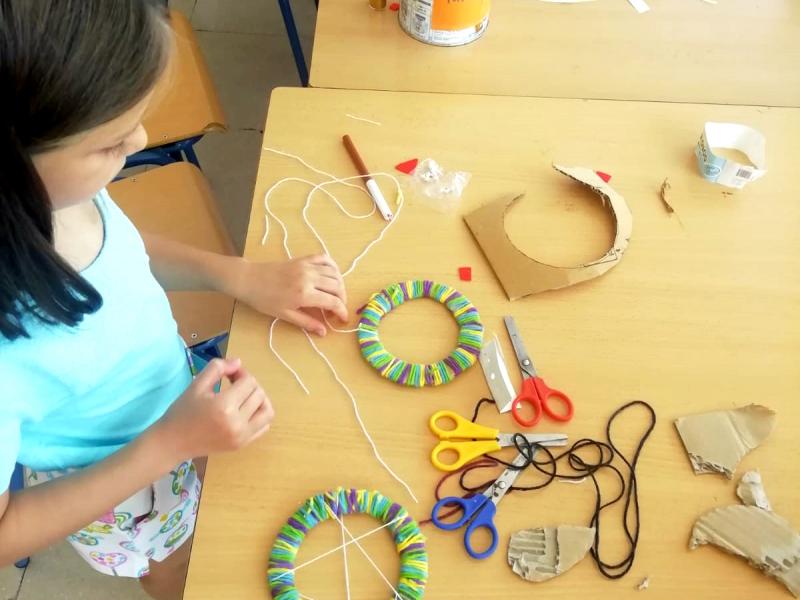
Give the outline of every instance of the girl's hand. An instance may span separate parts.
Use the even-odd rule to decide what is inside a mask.
[[[232,292],[235,297],[261,312],[281,319],[321,336],[325,335],[326,327],[322,321],[308,313],[307,309],[319,309],[334,313],[342,323],[348,321],[347,300],[343,278],[338,267],[331,257],[322,254],[293,259],[283,262],[263,263],[241,262]]]
[[[268,430],[274,416],[273,408],[264,391],[253,376],[243,369],[239,359],[227,360],[214,358],[201,372],[161,419],[151,429],[172,456],[173,463],[196,457],[238,449],[249,444]],[[223,377],[227,377],[232,384],[218,393],[214,393],[214,387]]]

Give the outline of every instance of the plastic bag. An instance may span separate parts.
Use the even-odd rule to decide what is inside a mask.
[[[458,206],[461,197],[471,178],[471,173],[460,171],[447,171],[432,159],[427,158],[420,161],[411,176],[411,187],[416,194],[431,207],[441,212],[448,212]]]

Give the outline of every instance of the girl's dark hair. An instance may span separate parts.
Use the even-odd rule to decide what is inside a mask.
[[[164,0],[0,0],[0,335],[12,340],[28,334],[23,321],[28,314],[45,323],[73,326],[103,305],[99,292],[59,256],[53,247],[53,219],[51,202],[31,157],[56,146],[64,139],[110,121],[132,108],[153,88],[168,61],[170,39]]]

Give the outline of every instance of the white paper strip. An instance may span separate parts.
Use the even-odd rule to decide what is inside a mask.
[[[631,5],[636,9],[638,13],[643,13],[649,11],[650,9],[649,5],[647,4],[645,0],[628,0]]]

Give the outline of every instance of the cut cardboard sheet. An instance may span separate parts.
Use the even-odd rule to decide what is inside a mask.
[[[542,527],[515,532],[510,539],[508,553],[508,562],[514,573],[531,582],[542,582],[562,574],[582,560],[592,545],[596,529],[580,526],[562,525],[557,527]]]
[[[695,522],[689,544],[690,549],[694,550],[701,545],[713,544],[730,553],[745,558],[753,566],[784,584],[795,597],[800,597],[800,535],[786,519],[755,504],[759,500],[747,498],[746,505],[732,505],[713,509],[703,515]],[[740,482],[739,488],[754,486],[754,472],[747,472]],[[765,500],[766,496],[758,476],[758,484]]]
[[[736,489],[736,493],[742,503],[749,506],[756,506],[768,511],[772,510],[769,500],[766,494],[760,474],[756,471],[748,471],[742,476]]]
[[[703,413],[681,417],[675,420],[675,425],[686,449],[695,474],[720,473],[731,479],[738,464],[745,455],[762,443],[774,428],[776,413],[767,407],[752,404],[738,409]]]
[[[605,206],[610,208],[615,220],[616,232],[612,247],[601,257],[588,263],[572,267],[557,267],[540,262],[526,255],[512,243],[505,230],[505,216],[510,207],[524,195],[496,200],[466,215],[464,219],[503,287],[508,297],[512,301],[528,295],[569,286],[600,276],[618,264],[627,248],[632,230],[632,215],[623,197],[618,193],[592,169],[580,167],[565,167],[553,165],[554,169],[587,187],[599,195]]]

